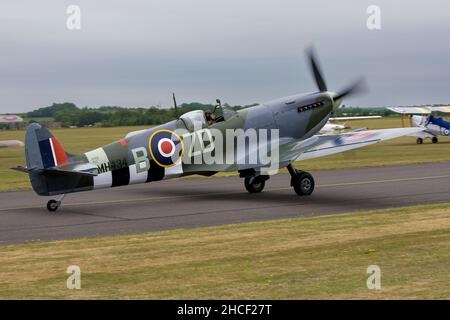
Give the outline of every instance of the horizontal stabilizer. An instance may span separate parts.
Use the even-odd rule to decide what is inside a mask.
[[[91,176],[96,176],[97,174],[96,169],[97,171],[97,166],[93,165],[89,163],[85,163],[76,165],[71,169],[67,166],[47,168],[41,169],[43,168],[29,168],[21,166],[16,167],[11,169],[21,172],[28,173],[32,172],[40,174],[64,174],[68,175]]]

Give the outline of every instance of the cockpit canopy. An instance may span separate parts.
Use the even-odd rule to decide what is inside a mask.
[[[183,123],[187,130],[192,131],[198,130],[207,127],[214,125],[216,123],[228,120],[237,114],[237,112],[233,110],[229,110],[225,108],[220,108],[213,111],[207,110],[196,110],[188,112],[180,116],[179,120]]]
[[[185,125],[187,130],[191,131],[198,130],[206,126],[206,121],[204,112],[201,110],[195,110],[186,113],[180,116],[180,120],[183,121],[184,125]]]

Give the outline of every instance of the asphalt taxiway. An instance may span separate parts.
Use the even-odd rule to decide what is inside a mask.
[[[261,194],[248,194],[244,189],[243,180],[237,177],[222,177],[179,179],[67,195],[61,208],[55,213],[48,212],[46,208],[47,197],[38,197],[31,191],[21,191],[0,193],[0,244],[6,244],[33,241],[42,241],[154,231],[182,228],[188,228],[287,218],[334,214],[347,212],[434,203],[450,202],[450,163],[429,164],[352,169],[330,170],[312,172],[316,180],[316,190],[311,197],[298,197],[289,185],[290,177],[286,174],[280,174],[272,177],[266,184],[266,189]]]

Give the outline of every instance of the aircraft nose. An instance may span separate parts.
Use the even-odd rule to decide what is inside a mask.
[[[337,93],[333,92],[327,92],[328,95],[330,100],[332,101],[332,114],[336,114],[335,113],[340,106],[342,102],[342,99],[338,98],[336,99]]]

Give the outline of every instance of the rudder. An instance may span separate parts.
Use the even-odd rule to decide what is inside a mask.
[[[37,123],[32,123],[27,128],[26,133],[25,144],[27,167],[30,169],[46,169],[67,163],[69,159],[67,154],[64,150],[62,146],[49,130]]]
[[[67,153],[64,150],[62,146],[51,133],[48,129],[37,123],[32,123],[27,127],[25,141],[25,151],[27,167],[27,171],[34,191],[40,195],[46,195],[57,194],[59,187],[57,187],[60,178],[48,175],[43,170],[54,167],[68,162],[69,160]]]

